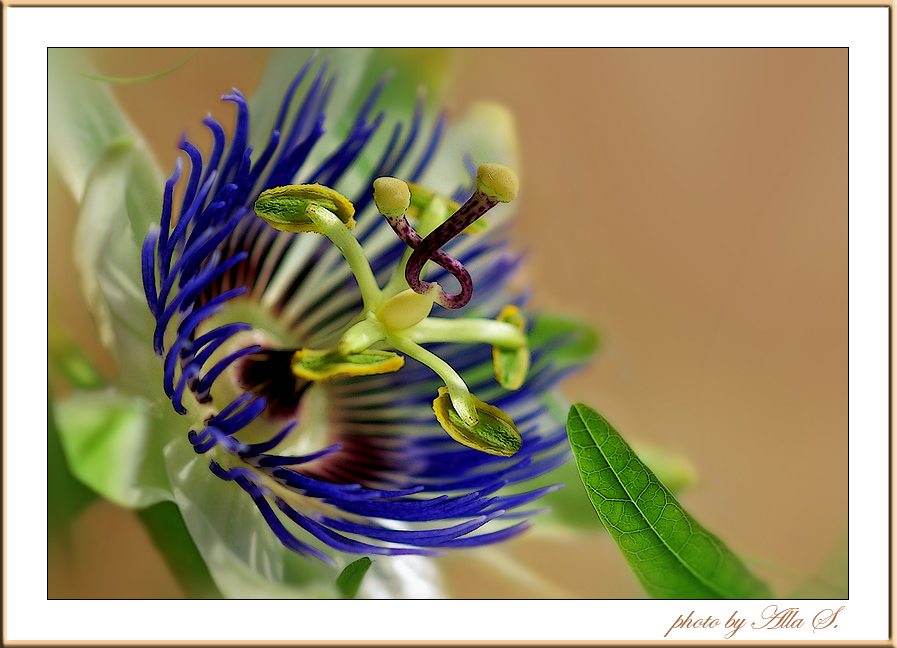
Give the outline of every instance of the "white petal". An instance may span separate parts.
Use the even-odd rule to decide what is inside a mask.
[[[136,139],[138,135],[116,104],[107,84],[79,75],[75,69],[85,73],[95,72],[83,49],[50,48],[48,52],[48,147],[51,160],[57,166],[64,181],[77,201],[81,201],[90,175],[96,165],[117,142]]]
[[[234,598],[333,598],[338,596],[335,585],[339,571],[315,558],[304,558],[286,549],[270,529],[247,493],[236,483],[223,481],[209,471],[209,457],[195,454],[186,439],[176,439],[165,448],[165,458],[176,501],[187,527],[217,586],[224,596]]]
[[[147,228],[145,221],[160,203],[161,186],[153,188],[153,182],[144,179],[148,172],[144,151],[135,143],[122,145],[111,151],[97,164],[86,187],[74,236],[75,262],[81,278],[82,288],[102,341],[118,364],[120,384],[131,393],[148,395],[152,398],[159,394],[162,381],[162,361],[153,352],[151,343],[155,322],[147,304],[142,284],[140,247]]]
[[[373,564],[362,582],[358,598],[375,599],[440,599],[446,596],[440,572],[434,559],[428,557],[408,555],[409,556],[381,556],[372,558]]]

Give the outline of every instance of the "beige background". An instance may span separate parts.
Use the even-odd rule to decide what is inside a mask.
[[[627,438],[654,443],[689,456],[701,480],[680,498],[699,521],[720,536],[780,593],[793,590],[847,532],[847,50],[769,49],[765,50],[617,49],[523,50],[458,50],[448,109],[456,115],[473,99],[497,99],[511,106],[519,121],[524,165],[516,247],[527,252],[535,305],[576,314],[597,325],[605,347],[590,368],[566,382],[565,395],[599,409]],[[576,543],[532,535],[503,546],[501,555],[526,561],[531,585],[511,583],[479,564],[457,557],[447,560],[453,594],[476,597],[637,597],[642,593],[611,542],[603,535]],[[155,149],[164,169],[170,168],[181,131],[199,132],[201,118],[209,111],[226,124],[231,113],[218,99],[233,86],[251,95],[266,56],[265,50],[199,50],[185,67],[153,83],[119,86],[116,94]],[[84,514],[75,531],[76,555],[63,560],[51,546],[50,596],[177,596],[180,592],[127,513],[103,503]],[[102,357],[71,274],[71,205],[51,190],[50,291],[51,308],[98,357]],[[100,69],[111,76],[151,73],[184,58],[189,51],[101,51]]]

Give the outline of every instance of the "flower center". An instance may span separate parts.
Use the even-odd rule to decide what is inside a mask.
[[[241,376],[245,387],[277,400],[274,411],[287,412],[300,401],[309,381],[320,382],[342,377],[377,375],[401,370],[404,358],[379,346],[395,349],[431,368],[446,384],[433,403],[437,420],[451,437],[465,445],[494,455],[511,456],[520,449],[521,437],[514,423],[505,413],[475,398],[462,377],[444,360],[419,344],[423,342],[485,342],[494,346],[497,382],[511,389],[519,387],[529,366],[524,323],[471,318],[457,319],[429,317],[434,304],[456,310],[469,303],[474,285],[469,273],[460,262],[440,249],[465,230],[497,203],[511,201],[517,196],[517,175],[503,165],[487,164],[479,167],[474,195],[445,219],[446,203],[432,195],[416,206],[423,237],[409,223],[406,216],[413,203],[414,194],[405,181],[384,176],[373,182],[373,202],[407,248],[384,289],[380,287],[362,246],[349,230],[354,227],[354,206],[334,190],[320,185],[291,185],[265,190],[255,203],[256,214],[275,229],[291,232],[311,232],[326,235],[339,250],[356,278],[364,307],[333,348],[296,350],[290,357],[287,352],[253,354]],[[428,261],[440,266],[458,280],[462,292],[449,296],[439,284],[419,279]],[[283,385],[272,383],[278,376]]]
[[[253,393],[265,398],[268,415],[277,418],[294,418],[303,396],[312,383],[295,375],[291,368],[294,350],[274,349],[264,349],[259,352],[242,359],[235,368],[235,380],[243,391]]]

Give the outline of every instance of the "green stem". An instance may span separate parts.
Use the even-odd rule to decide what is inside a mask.
[[[388,335],[386,339],[387,343],[398,351],[407,355],[431,368],[445,383],[454,408],[459,417],[469,425],[476,425],[478,418],[476,408],[467,385],[456,371],[445,361],[403,335]]]
[[[306,208],[306,212],[310,218],[338,248],[349,265],[357,281],[364,302],[365,310],[373,312],[379,307],[382,297],[380,290],[368,261],[360,244],[340,219],[328,210],[317,205],[309,204]]]
[[[484,343],[506,349],[518,349],[527,345],[526,335],[516,327],[508,323],[494,320],[479,318],[451,319],[427,318],[409,329],[405,333],[412,341],[418,343],[441,342],[466,343]]]

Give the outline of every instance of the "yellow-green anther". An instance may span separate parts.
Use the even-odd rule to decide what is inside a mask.
[[[459,417],[455,410],[447,389],[443,387],[439,389],[438,396],[433,402],[433,409],[440,424],[453,439],[466,446],[489,454],[507,457],[514,456],[522,447],[522,438],[515,424],[508,415],[498,408],[472,397],[478,416],[478,422],[473,425],[468,424]]]
[[[404,358],[392,352],[376,350],[366,350],[358,353],[342,354],[336,351],[328,350],[298,349],[293,356],[291,364],[292,372],[297,376],[304,379],[314,381],[321,381],[343,376],[357,376],[383,374],[397,371],[404,365]]]
[[[502,387],[511,390],[519,389],[522,385],[529,369],[530,359],[529,349],[525,344],[519,347],[509,347],[496,344],[493,348],[493,364],[496,380]],[[496,321],[515,327],[521,334],[525,336],[526,321],[519,309],[513,305],[508,305],[503,308]]]
[[[337,352],[343,355],[361,352],[385,337],[385,331],[381,323],[370,313],[367,318],[357,323],[348,329],[341,337],[336,348]]]
[[[417,324],[426,318],[432,310],[435,294],[439,287],[435,287],[426,294],[422,295],[408,289],[397,294],[389,299],[378,309],[376,316],[380,323],[388,330],[393,332],[401,331]]]
[[[307,185],[290,185],[272,188],[265,191],[258,198],[254,207],[256,214],[276,229],[293,232],[309,232],[324,233],[308,215],[307,208],[312,205],[325,209],[336,216],[349,230],[355,226],[354,216],[355,210],[351,202],[335,190],[319,184],[309,184]]]
[[[402,216],[411,204],[411,192],[407,183],[399,179],[391,177],[380,177],[373,181],[373,199],[379,212],[385,216]]]
[[[477,189],[496,202],[510,202],[516,198],[519,187],[519,181],[516,173],[506,166],[498,163],[487,163],[478,167],[476,182]]]

